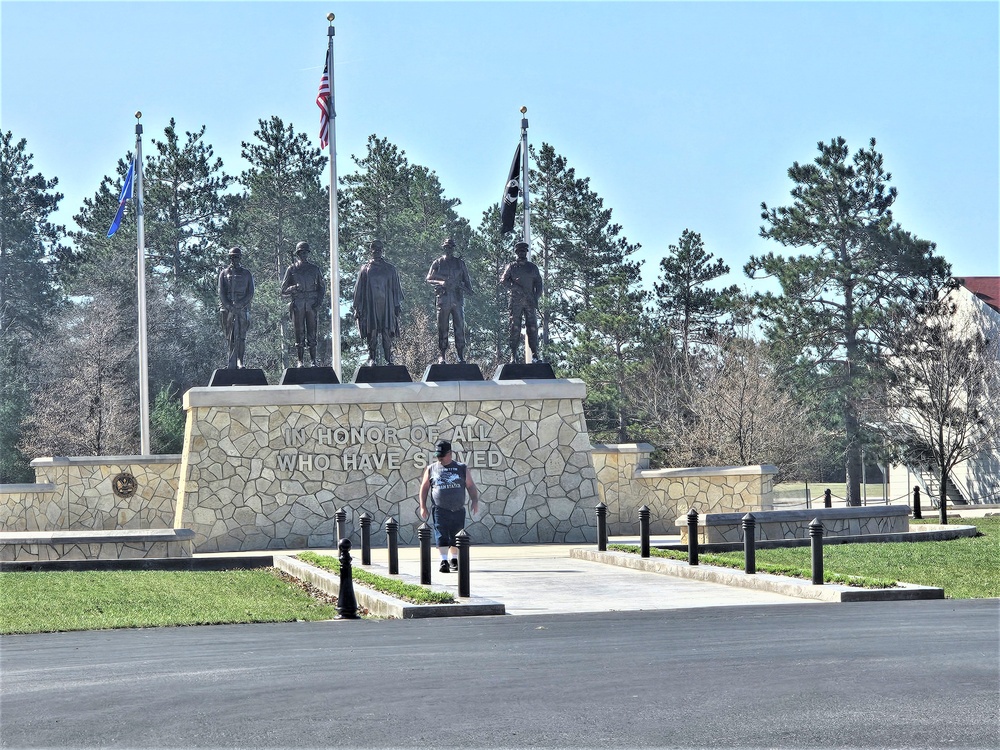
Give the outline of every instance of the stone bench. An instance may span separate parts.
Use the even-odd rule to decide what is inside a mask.
[[[192,556],[192,545],[195,534],[192,529],[175,529],[95,530],[59,531],[32,531],[0,532],[0,561],[105,560],[156,558],[188,558]]]
[[[809,524],[814,519],[819,519],[824,527],[824,536],[861,536],[908,532],[910,508],[906,505],[889,505],[885,506],[873,506],[761,511],[752,511],[755,521],[755,540],[775,540],[809,538]],[[707,544],[718,543],[739,543],[743,541],[742,521],[746,513],[719,513],[699,516],[698,523],[699,542]],[[686,544],[688,537],[688,522],[685,514],[677,518],[676,523],[680,527],[682,541]]]

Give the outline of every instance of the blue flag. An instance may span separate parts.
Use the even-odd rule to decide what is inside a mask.
[[[132,197],[134,176],[134,158],[130,163],[125,179],[119,201],[117,212],[107,234],[107,238],[113,236],[118,229],[123,217],[126,202]]]

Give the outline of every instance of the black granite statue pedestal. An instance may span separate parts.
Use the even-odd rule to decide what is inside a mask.
[[[340,381],[332,367],[317,367],[306,367],[286,368],[279,381],[279,385],[308,385],[331,384],[339,384]]]
[[[423,382],[473,381],[484,381],[483,375],[478,365],[469,363],[461,363],[457,364],[432,364],[428,366],[423,375]]]
[[[255,368],[222,368],[214,370],[209,382],[209,387],[226,386],[268,386],[264,370]]]
[[[412,379],[406,367],[402,365],[387,365],[377,366],[361,365],[356,369],[352,382],[356,384],[381,383],[410,383]]]
[[[550,364],[543,362],[533,362],[528,364],[520,363],[512,363],[504,364],[493,374],[493,381],[510,380],[529,380],[556,379]]]

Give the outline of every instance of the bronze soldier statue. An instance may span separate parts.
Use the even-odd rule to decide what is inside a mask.
[[[228,369],[242,368],[245,366],[245,342],[250,323],[250,304],[254,295],[255,289],[253,276],[249,270],[241,266],[242,249],[234,246],[229,252],[230,265],[222,270],[219,275],[218,286],[220,305],[220,317],[228,345]]]
[[[317,325],[318,310],[324,295],[324,284],[322,270],[307,259],[311,249],[307,242],[299,242],[296,247],[296,261],[286,269],[281,285],[281,295],[289,299],[288,309],[293,326],[296,344],[297,367],[303,367],[304,351],[307,345],[312,366],[316,367]]]
[[[352,307],[356,317],[360,335],[366,341],[369,355],[368,366],[375,366],[377,362],[377,346],[380,338],[386,366],[394,364],[392,356],[392,340],[399,335],[403,293],[396,268],[384,259],[384,245],[380,240],[373,240],[368,247],[373,258],[361,267],[355,286]]]
[[[438,340],[440,356],[438,363],[443,365],[448,347],[449,318],[453,324],[456,352],[459,363],[465,363],[464,353],[466,345],[464,315],[464,296],[473,294],[472,282],[464,260],[454,255],[455,243],[453,239],[449,238],[442,243],[443,255],[433,261],[425,281],[435,286],[437,312]]]
[[[523,321],[533,361],[540,361],[538,351],[538,330],[537,315],[538,303],[543,290],[542,278],[538,267],[527,259],[528,245],[524,240],[515,244],[516,260],[506,267],[499,282],[508,290],[508,324],[509,344],[511,351],[511,363],[519,362],[519,345],[521,337],[521,321]]]

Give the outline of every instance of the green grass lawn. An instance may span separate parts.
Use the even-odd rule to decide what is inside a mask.
[[[334,606],[321,603],[270,570],[207,571],[165,571],[0,572],[0,634],[159,626],[324,620],[333,618],[336,614]]]
[[[824,572],[873,578],[885,578],[914,584],[941,587],[948,598],[987,598],[1000,597],[1000,518],[982,518],[956,519],[949,523],[976,526],[981,536],[937,542],[867,543],[860,544],[828,545],[824,547]],[[756,550],[756,562],[795,567],[810,571],[811,550],[807,547]],[[742,552],[722,555],[743,565]]]

